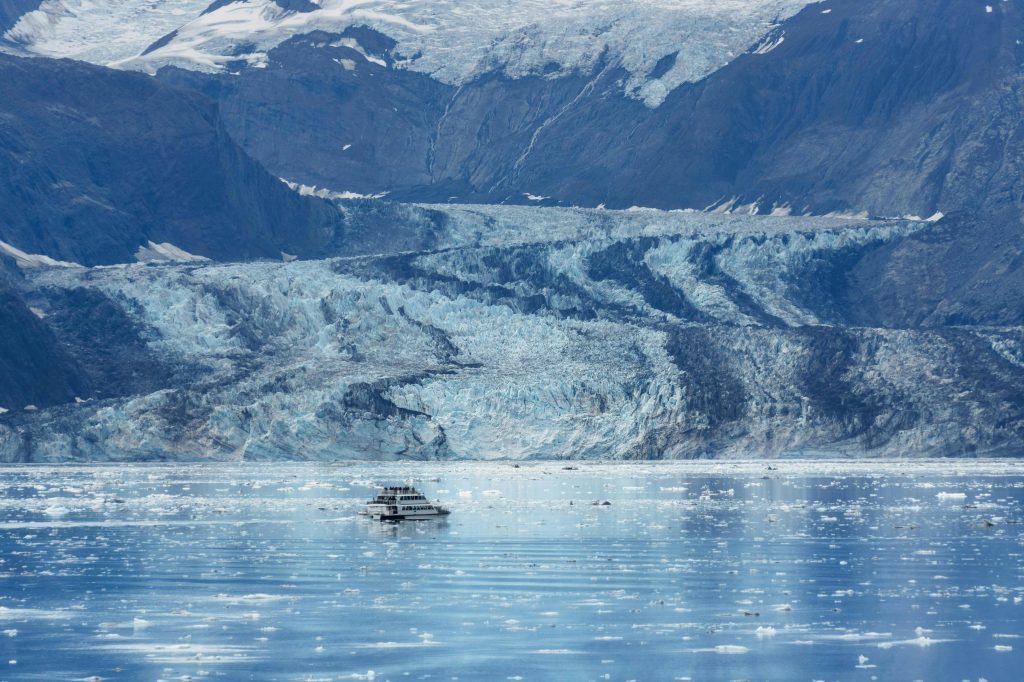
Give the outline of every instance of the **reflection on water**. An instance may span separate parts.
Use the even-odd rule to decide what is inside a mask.
[[[85,679],[142,680],[201,678],[278,680],[523,679],[598,680],[1019,679],[1024,657],[1024,467],[1012,462],[779,464],[711,463],[581,465],[573,471],[556,464],[440,464],[0,467],[0,679],[37,680]],[[455,507],[444,521],[383,524],[357,516],[374,485],[407,481]]]

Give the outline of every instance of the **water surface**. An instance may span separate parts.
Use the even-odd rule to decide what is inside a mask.
[[[931,463],[761,463],[580,464],[545,463],[287,464],[49,467],[4,466],[0,477],[0,680],[172,680],[208,678],[234,680],[534,680],[1018,680],[1024,665],[1024,467],[1014,462],[947,461]],[[448,520],[385,525],[357,516],[375,484],[407,482],[455,507]]]

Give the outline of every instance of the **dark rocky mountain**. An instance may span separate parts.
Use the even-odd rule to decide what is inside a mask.
[[[157,74],[161,81],[202,91],[218,101],[225,125],[235,140],[276,175],[307,185],[367,194],[390,193],[394,198],[430,201],[490,201],[517,197],[511,189],[490,190],[511,168],[536,133],[554,113],[569,105],[592,80],[591,75],[577,74],[559,78],[528,77],[512,80],[498,73],[488,74],[461,88],[445,84],[418,72],[395,68],[393,39],[365,27],[351,27],[338,35],[317,32],[292,38],[270,52],[267,68],[239,68],[237,75],[217,75],[166,67]],[[641,104],[617,96],[620,105],[646,110]]]
[[[322,200],[299,196],[265,170],[238,147],[221,124],[215,104],[200,95],[170,87],[142,74],[121,72],[67,60],[26,59],[0,54],[0,79],[3,89],[0,107],[0,204],[4,210],[0,239],[24,251],[89,265],[134,261],[135,250],[149,241],[174,244],[187,252],[216,259],[280,257],[282,251],[303,256],[319,254],[333,238],[342,221],[335,207]]]
[[[22,409],[27,406],[46,407],[57,404],[72,402],[76,396],[87,394],[90,388],[88,378],[47,325],[32,312],[22,297],[22,290],[25,286],[22,276],[10,259],[0,254],[0,407],[8,411]]]
[[[580,203],[703,207],[736,198],[739,205],[760,200],[762,210],[789,205],[795,213],[853,210],[879,215],[931,215],[934,211],[975,210],[1020,196],[1020,72],[1024,18],[1017,3],[995,3],[997,11],[985,12],[985,3],[956,0],[837,0],[809,7],[776,30],[782,42],[766,53],[747,53],[699,83],[677,89],[658,109],[648,112],[623,110],[609,94],[588,99],[562,116],[558,125],[545,130],[535,146],[544,151],[526,159],[518,176],[521,182]],[[617,120],[630,123],[596,129],[593,122]],[[588,176],[558,172],[563,168],[588,170]]]
[[[16,24],[19,18],[26,13],[37,9],[43,0],[3,0],[0,4],[0,36]],[[0,42],[2,42],[2,37],[0,37]]]
[[[956,325],[1024,325],[1024,230],[1017,208],[1011,205],[999,211],[986,211],[980,214],[955,213],[935,224],[933,228],[878,248],[864,255],[838,279],[849,287],[843,297],[851,323],[864,326],[937,327]],[[839,273],[831,272],[826,278],[835,276]]]

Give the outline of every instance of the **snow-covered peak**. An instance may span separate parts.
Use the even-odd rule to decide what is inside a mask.
[[[272,0],[239,0],[200,14],[206,0],[122,0],[101,8],[87,0],[47,0],[40,9],[27,15],[5,36],[40,54],[66,56],[151,71],[168,64],[203,70],[219,70],[228,62],[241,58],[255,65],[265,63],[263,53],[291,37],[316,30],[339,31],[351,25],[366,25],[397,39],[403,67],[430,74],[447,84],[463,84],[481,73],[500,69],[513,78],[534,74],[592,69],[604,55],[630,72],[625,91],[655,107],[679,84],[701,79],[756,44],[773,26],[811,3],[806,0],[476,0],[319,0],[312,11],[296,12],[283,9]],[[175,34],[144,56],[139,54],[156,39],[175,30]]]

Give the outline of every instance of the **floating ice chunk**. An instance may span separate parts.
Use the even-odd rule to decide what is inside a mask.
[[[998,652],[1011,652],[1013,649],[1013,647],[1009,645],[995,645],[994,650]]]
[[[721,654],[746,654],[749,650],[747,647],[739,645],[719,645],[714,647],[713,652]]]
[[[126,643],[106,644],[97,647],[101,650],[109,653],[132,654],[144,654],[149,662],[168,664],[192,664],[200,661],[207,664],[222,660],[229,660],[234,663],[257,660],[251,647],[230,645],[205,645],[188,642],[169,644],[124,642]]]
[[[884,649],[889,649],[898,646],[916,646],[924,648],[940,643],[948,642],[953,640],[941,639],[934,639],[924,636],[919,636],[912,639],[898,641],[880,642],[877,647]]]
[[[17,621],[40,620],[62,620],[71,618],[71,614],[64,611],[33,609],[11,608],[0,606],[0,621]]]
[[[286,599],[285,596],[260,593],[243,595],[235,595],[219,594],[212,597],[212,601],[230,604],[241,604],[264,603],[278,601]]]
[[[966,493],[960,492],[944,492],[946,491],[937,493],[936,497],[941,501],[958,501],[967,499]]]
[[[316,489],[332,489],[334,488],[333,484],[324,482],[314,481],[310,481],[303,486],[298,489],[301,491],[306,491]]]
[[[434,646],[439,643],[431,641],[411,642],[402,642],[386,641],[356,645],[357,648],[364,649],[391,650],[392,649],[404,649]]]
[[[874,664],[868,664],[869,658],[863,655],[858,655],[858,662],[855,667],[859,669],[872,669],[878,667]]]
[[[863,641],[885,639],[892,637],[892,633],[868,632],[861,633],[857,632],[848,632],[834,635],[824,635],[819,638],[829,640],[852,641]]]
[[[529,652],[533,654],[544,655],[569,655],[580,654],[584,652],[568,649],[539,649]]]

